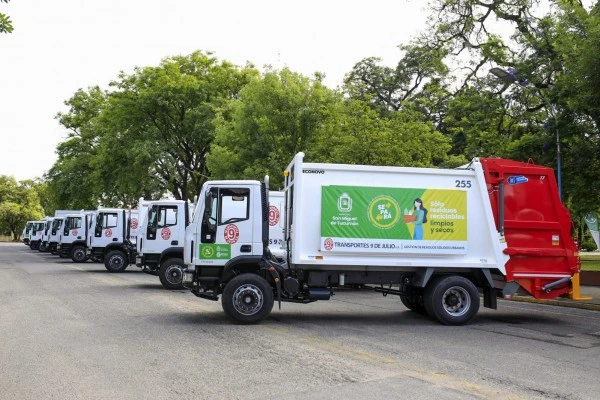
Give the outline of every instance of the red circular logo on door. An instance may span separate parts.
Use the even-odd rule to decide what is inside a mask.
[[[75,229],[73,231],[72,229],[72,233],[74,236],[78,235],[78,231],[79,230]]]
[[[136,218],[132,218],[134,219],[131,219],[130,224],[131,229],[137,229],[138,227],[138,220]]]
[[[234,244],[238,241],[239,237],[239,231],[238,227],[234,224],[230,224],[225,227],[224,234],[224,238],[226,242],[230,244]]]
[[[324,242],[324,246],[325,250],[329,251],[333,249],[334,245],[334,243],[332,239],[331,238],[327,238]]]
[[[109,238],[112,237],[112,230],[109,228],[105,230],[105,237]]]
[[[171,232],[169,228],[167,227],[166,227],[161,230],[161,236],[163,240],[168,240],[171,236]]]
[[[274,226],[278,224],[280,217],[280,213],[277,207],[272,205],[269,208],[269,224],[270,226]]]

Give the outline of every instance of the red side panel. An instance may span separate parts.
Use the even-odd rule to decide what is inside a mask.
[[[503,204],[504,216],[504,229],[507,246],[505,253],[511,257],[506,266],[506,281],[516,281],[533,296],[537,298],[553,298],[569,292],[571,288],[570,281],[556,286],[548,292],[542,289],[544,286],[570,276],[579,271],[580,265],[576,245],[571,236],[572,223],[568,210],[562,204],[559,197],[553,169],[546,167],[502,159],[486,158],[481,160],[496,224],[500,229],[499,210]],[[500,197],[501,185],[504,191],[503,202]]]

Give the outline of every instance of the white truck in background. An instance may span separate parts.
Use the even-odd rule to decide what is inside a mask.
[[[23,243],[27,246],[29,246],[30,232],[34,221],[27,221],[24,228],[22,232],[22,239]]]
[[[106,269],[110,272],[122,272],[131,263],[135,260],[135,249],[140,228],[140,218],[146,213],[149,202],[140,197],[137,209],[100,208],[91,215],[89,228],[86,243],[86,259],[90,258],[95,261],[104,263]]]
[[[185,229],[189,222],[194,205],[183,200],[158,200],[148,202],[146,215],[141,218],[141,225],[138,235],[135,256],[135,264],[145,272],[158,276],[163,286],[168,289],[183,289],[182,283],[183,259],[183,242],[185,234]]]
[[[45,223],[44,230],[43,230],[40,243],[38,247],[38,251],[43,252],[48,252],[49,250],[49,243],[51,231],[51,229],[54,219],[54,217],[47,217]]]
[[[53,220],[48,233],[48,251],[52,254],[57,254],[57,244],[58,246],[60,232],[63,226],[64,217],[68,214],[74,214],[84,212],[80,210],[56,210],[54,214]]]
[[[309,163],[303,162],[304,154],[298,153],[285,171],[285,211],[284,234],[285,260],[281,262],[271,255],[268,248],[269,234],[268,181],[208,181],[203,185],[192,221],[186,230],[183,285],[203,299],[221,300],[225,313],[241,323],[256,323],[268,316],[276,299],[280,302],[309,303],[330,298],[335,289],[349,285],[361,285],[384,294],[398,295],[404,305],[415,312],[426,313],[443,324],[456,325],[466,323],[477,314],[480,304],[479,290],[483,293],[485,307],[497,309],[497,297],[509,298],[521,289],[538,298],[554,298],[572,291],[571,277],[579,271],[578,249],[571,236],[572,224],[568,210],[561,204],[552,168],[500,159],[474,159],[467,167],[460,169],[415,168]],[[224,205],[232,202],[245,205],[229,212]]]
[[[93,212],[87,211],[88,212],[71,213],[64,215],[64,220],[62,224],[62,227],[59,232],[59,241],[57,245],[57,253],[62,258],[73,258],[73,251],[77,252],[76,259],[83,256],[85,259],[85,246],[90,219]]]
[[[74,253],[73,261],[78,262],[82,262],[90,258],[96,261],[103,262],[106,269],[110,272],[121,272],[126,269],[131,261],[130,253],[134,251],[138,235],[139,227],[139,215],[147,209],[147,202],[143,202],[139,206],[141,210],[133,209],[135,210],[114,208],[99,208],[91,217],[91,222],[87,237],[87,241],[83,246],[83,255],[80,257]]]
[[[45,230],[46,220],[39,220],[37,221],[33,221],[29,234],[29,246],[31,250],[38,250],[41,244],[43,231]]]

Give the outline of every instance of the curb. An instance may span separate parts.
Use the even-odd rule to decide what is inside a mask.
[[[516,296],[511,299],[513,301],[531,303],[541,304],[573,308],[589,310],[600,311],[600,304],[589,303],[583,302],[577,302],[570,300],[541,299],[537,299],[530,297]]]

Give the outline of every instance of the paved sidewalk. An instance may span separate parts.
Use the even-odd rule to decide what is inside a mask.
[[[592,300],[585,300],[577,301],[562,297],[555,299],[548,300],[544,299],[538,299],[528,296],[516,296],[511,300],[516,301],[543,304],[575,308],[600,311],[600,287],[596,286],[580,286],[580,293],[582,297],[592,297]]]

